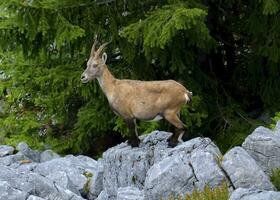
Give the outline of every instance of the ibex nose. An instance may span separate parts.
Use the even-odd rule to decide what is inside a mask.
[[[81,76],[81,80],[84,84],[85,83],[88,81],[86,76],[83,74]]]

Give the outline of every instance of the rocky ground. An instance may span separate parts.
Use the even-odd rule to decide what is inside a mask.
[[[39,152],[31,149],[24,143],[18,144],[16,148],[5,145],[0,145],[0,200],[39,200],[43,199],[58,200],[77,200],[86,199],[109,200],[149,200],[168,199],[168,195],[183,195],[191,192],[195,189],[202,189],[207,185],[213,188],[219,186],[226,181],[231,195],[229,200],[280,200],[280,194],[269,180],[269,174],[273,168],[280,168],[280,121],[276,127],[273,131],[263,127],[257,128],[252,134],[247,137],[241,147],[235,147],[223,155],[215,144],[208,138],[196,138],[180,144],[174,148],[168,148],[166,140],[171,133],[156,131],[141,137],[141,144],[139,148],[132,148],[125,143],[116,146],[104,152],[103,157],[97,161],[85,156],[77,156],[69,155],[62,157],[50,150]]]

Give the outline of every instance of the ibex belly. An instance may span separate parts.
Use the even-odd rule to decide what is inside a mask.
[[[153,121],[157,121],[163,118],[161,115],[161,111],[159,107],[155,105],[147,105],[149,104],[144,105],[140,103],[133,106],[131,110],[134,117],[140,120]]]

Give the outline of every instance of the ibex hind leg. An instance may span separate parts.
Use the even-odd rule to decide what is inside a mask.
[[[171,147],[175,147],[179,142],[183,142],[182,138],[184,134],[185,133],[184,128],[175,128],[175,132],[167,139],[168,143],[168,146]]]
[[[176,114],[167,114],[163,117],[165,117],[165,119],[173,125],[175,126],[175,132],[169,137],[167,141],[168,141],[168,146],[171,147],[175,147],[178,143],[183,141],[182,138],[185,132],[184,128],[184,124],[183,123]]]
[[[132,147],[139,147],[140,141],[140,139],[138,137],[136,124],[136,120],[134,119],[127,119],[125,120],[127,125],[129,129],[129,135],[128,144]]]

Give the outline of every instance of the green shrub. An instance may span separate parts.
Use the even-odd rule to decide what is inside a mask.
[[[280,112],[276,112],[274,117],[272,119],[273,123],[272,121],[272,124],[270,124],[270,128],[272,128],[273,129],[278,121],[280,120]]]
[[[280,168],[277,168],[273,170],[270,176],[270,179],[271,181],[279,192],[280,190]]]
[[[188,194],[184,197],[178,196],[180,197],[170,197],[169,200],[228,200],[229,198],[229,194],[227,186],[227,184],[225,183],[220,186],[216,188],[212,189],[208,186],[205,187],[203,191],[195,190],[190,195]]]

